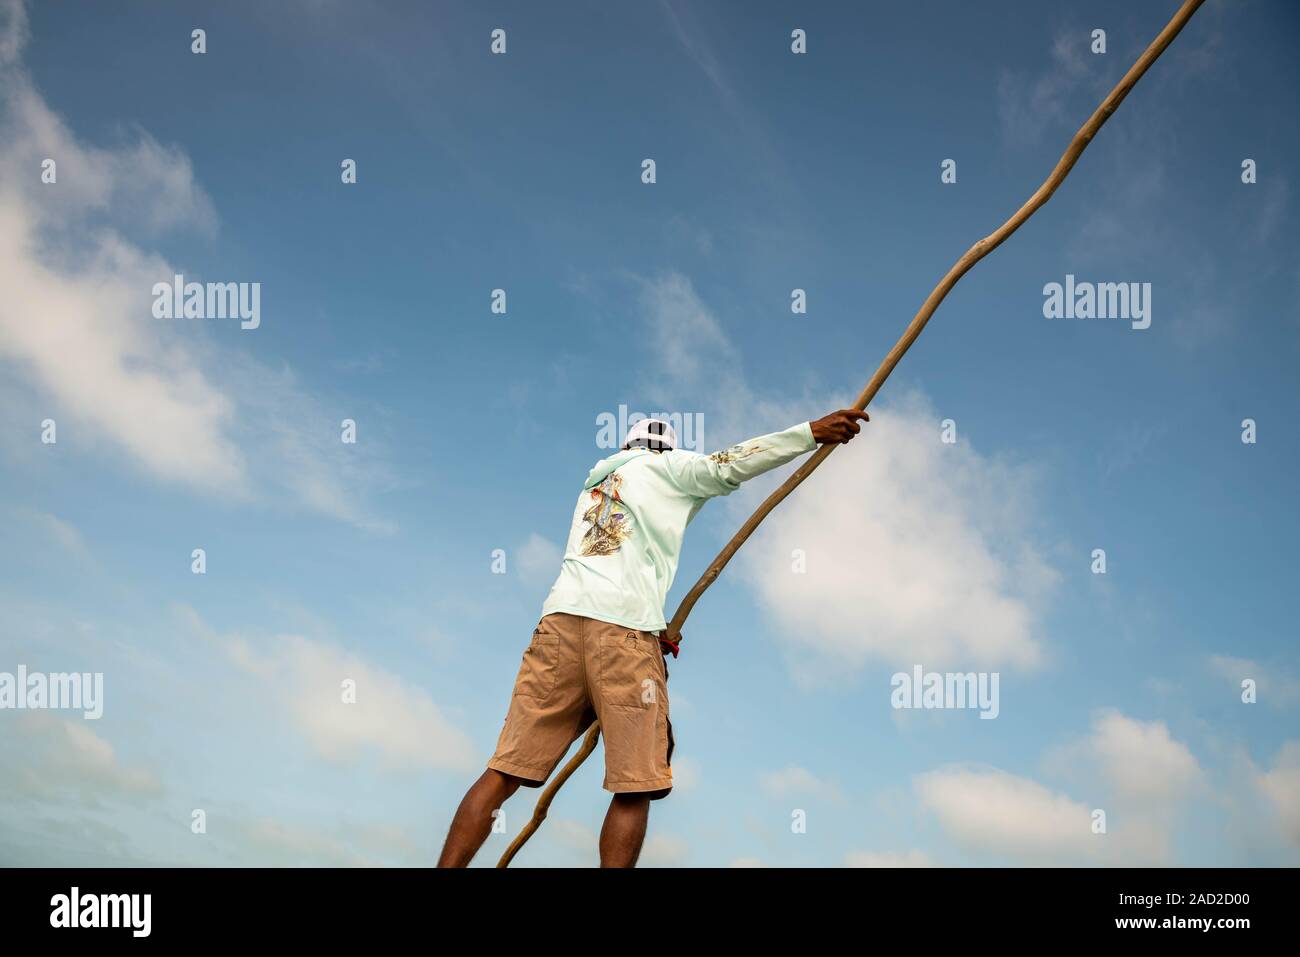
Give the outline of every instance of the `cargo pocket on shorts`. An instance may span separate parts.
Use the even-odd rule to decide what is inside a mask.
[[[555,687],[557,677],[560,639],[557,634],[545,632],[540,629],[534,631],[529,647],[524,652],[514,691],[516,695],[535,698],[546,698]]]
[[[646,632],[626,630],[601,636],[600,651],[600,692],[603,703],[616,708],[641,710],[659,707],[666,694],[662,658],[656,637]]]

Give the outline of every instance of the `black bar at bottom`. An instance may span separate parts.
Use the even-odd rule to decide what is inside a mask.
[[[808,936],[810,945],[827,933],[848,933],[865,944],[900,933],[926,944],[945,941],[1065,941],[1102,936],[1152,941],[1202,939],[1229,946],[1261,932],[1271,937],[1287,930],[1295,885],[1294,869],[1095,869],[788,870],[782,869],[597,871],[516,869],[504,871],[249,869],[70,869],[0,869],[0,919],[6,943],[37,938],[50,944],[74,934],[81,945],[199,942],[208,945],[284,942],[299,946],[409,939],[419,947],[466,947],[462,934],[496,937],[527,932],[529,941],[623,940],[639,951],[659,935],[680,931],[771,945],[776,931]]]

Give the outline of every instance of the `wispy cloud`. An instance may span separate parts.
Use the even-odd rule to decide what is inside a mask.
[[[83,143],[44,100],[20,62],[27,33],[24,5],[8,0],[0,8],[0,163],[17,174],[0,180],[0,360],[31,389],[26,399],[34,412],[61,421],[60,442],[82,454],[111,453],[158,480],[185,484],[197,492],[233,502],[279,496],[335,518],[384,532],[390,526],[367,513],[364,494],[384,479],[382,465],[338,441],[338,416],[285,370],[262,363],[248,354],[254,343],[223,344],[218,336],[183,333],[179,323],[151,319],[152,286],[183,271],[138,243],[178,230],[213,233],[217,215],[184,153],[139,131],[132,142],[109,148]],[[56,162],[56,182],[41,182],[42,162]]]
[[[1108,812],[1111,828],[1105,853],[1111,863],[1166,864],[1171,861],[1173,833],[1182,814],[1206,793],[1206,774],[1188,745],[1175,737],[1164,721],[1136,719],[1111,708],[1096,713],[1088,733],[1047,750],[1043,763],[1047,770],[1090,790],[1092,800]]]
[[[1202,789],[1205,774],[1187,744],[1175,739],[1164,722],[1138,720],[1113,710],[1098,713],[1088,733],[1049,750],[1044,762],[1049,770],[1074,779],[1091,793],[1087,804],[1032,778],[989,767],[949,765],[916,777],[913,783],[916,794],[954,842],[969,853],[1025,864],[1078,865],[1091,863],[1161,865],[1171,863],[1173,832],[1179,815]],[[1106,831],[1095,833],[1093,811],[1106,814]]]
[[[952,766],[923,774],[914,780],[915,792],[924,806],[933,813],[949,837],[967,851],[1029,863],[1045,863],[1088,858],[1100,850],[1099,838],[1090,832],[1090,808],[1033,780],[995,769]]]
[[[1280,827],[1287,840],[1300,847],[1300,741],[1288,741],[1281,749],[1272,768],[1258,775],[1256,783],[1272,804],[1278,818]]]
[[[1231,684],[1231,692],[1235,697],[1242,693],[1242,682],[1248,679],[1255,683],[1258,702],[1274,708],[1288,708],[1300,701],[1300,680],[1283,666],[1276,663],[1263,663],[1251,659],[1224,655],[1212,655],[1209,660],[1209,665],[1212,670]]]
[[[91,560],[91,553],[79,529],[74,525],[52,514],[35,509],[14,509],[11,514],[16,518],[26,521],[40,532],[42,536],[53,542],[64,551],[83,561]]]
[[[713,47],[707,40],[706,32],[688,7],[675,4],[669,0],[661,0],[661,5],[677,39],[688,56],[708,79],[727,108],[734,114],[740,113],[740,103]]]
[[[1045,132],[1071,120],[1078,126],[1083,121],[1068,112],[1075,94],[1083,88],[1097,88],[1097,81],[1088,82],[1092,73],[1087,43],[1089,34],[1082,30],[1063,30],[1056,34],[1049,49],[1049,64],[1043,71],[1035,75],[1016,71],[1004,71],[999,78],[997,93],[999,116],[1004,137],[1014,146],[1036,143]]]
[[[138,799],[157,797],[164,791],[158,776],[148,768],[123,764],[109,740],[91,728],[84,720],[63,718],[44,711],[30,711],[8,722],[24,744],[18,754],[9,756],[4,780],[8,786],[0,785],[0,799],[38,799],[43,802],[68,802],[85,806],[97,806],[103,801],[114,798]]]
[[[1161,315],[1155,321],[1177,346],[1188,351],[1203,348],[1231,333],[1240,315],[1240,303],[1222,294],[1233,266],[1225,262],[1223,249],[1234,245],[1255,250],[1250,268],[1265,274],[1294,265],[1278,256],[1277,236],[1286,219],[1290,198],[1289,179],[1275,168],[1267,168],[1256,185],[1242,186],[1233,167],[1223,169],[1223,186],[1237,191],[1221,230],[1233,239],[1190,232],[1177,220],[1186,186],[1181,161],[1170,169],[1168,144],[1178,142],[1179,131],[1164,104],[1175,98],[1189,98],[1188,85],[1222,65],[1223,7],[1211,4],[1143,80],[1143,97],[1149,106],[1142,122],[1109,123],[1087,156],[1088,166],[1105,171],[1093,180],[1091,201],[1079,218],[1064,249],[1070,269],[1081,272],[1089,268],[1134,270],[1140,276],[1149,276],[1157,264],[1177,267],[1158,284]],[[1078,25],[1056,31],[1049,48],[1048,62],[1042,70],[1004,71],[996,91],[1004,144],[1012,150],[1039,145],[1053,153],[1078,129],[1145,46],[1146,39],[1130,37],[1121,50],[1119,32],[1112,30],[1106,55],[1092,54],[1089,44],[1090,27]],[[1129,281],[1132,275],[1113,275],[1112,280]]]
[[[255,642],[242,635],[216,633],[191,609],[181,608],[180,615],[194,633],[216,644],[236,667],[256,681],[256,692],[272,709],[287,715],[317,755],[329,761],[352,762],[371,753],[392,769],[422,768],[464,770],[474,765],[475,751],[466,733],[456,727],[427,693],[343,647],[298,635],[278,635]],[[351,694],[345,698],[345,682]]]
[[[1086,747],[1119,798],[1140,802],[1149,811],[1165,809],[1186,798],[1202,779],[1201,767],[1187,745],[1174,739],[1165,723],[1160,721],[1143,722],[1113,711],[1105,711],[1096,718]]]

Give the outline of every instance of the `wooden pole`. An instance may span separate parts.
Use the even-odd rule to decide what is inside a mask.
[[[1150,67],[1174,39],[1205,0],[1184,0],[1178,11],[1079,130],[1045,182],[1030,197],[1001,227],[969,248],[937,284],[852,406],[864,411],[955,284],[975,264],[999,246],[1053,195],[1099,130]],[[694,606],[766,516],[825,461],[837,446],[823,445],[765,500],[724,547],[682,601],[668,626],[668,637],[675,640]],[[538,802],[542,818],[535,817],[514,842],[499,865],[503,867],[543,819],[554,792],[590,752],[599,723],[592,724],[583,747]]]
[[[532,817],[510,845],[497,863],[497,868],[504,868],[508,866],[518,851],[538,828],[547,815],[552,799],[558,790],[594,750],[599,738],[599,722],[593,722],[587,731],[581,747],[543,791],[539,798]]]

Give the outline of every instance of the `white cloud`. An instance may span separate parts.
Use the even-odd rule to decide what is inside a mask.
[[[23,5],[9,0],[0,10],[0,164],[17,174],[0,180],[0,363],[31,392],[23,396],[33,411],[59,420],[61,448],[109,451],[155,478],[230,500],[254,498],[274,489],[307,507],[362,526],[384,530],[357,502],[363,490],[383,477],[375,466],[363,467],[338,442],[336,414],[300,387],[290,374],[254,361],[247,353],[249,332],[234,346],[222,337],[230,332],[151,318],[152,287],[182,270],[137,243],[176,229],[212,233],[217,215],[182,150],[160,144],[140,130],[131,142],[108,148],[83,143],[42,98],[19,61],[26,21]],[[57,183],[41,183],[42,161],[57,162]],[[221,280],[260,281],[260,277],[225,277]]]
[[[830,458],[813,477],[768,517],[731,566],[753,589],[785,640],[822,653],[834,667],[860,664],[873,657],[930,667],[987,665],[1035,667],[1044,656],[1035,625],[1038,609],[1057,577],[1040,556],[1026,531],[1034,523],[1033,468],[977,453],[963,437],[954,447],[940,442],[940,418],[920,394],[912,394],[890,405],[873,408],[863,435]],[[695,397],[704,402],[712,445],[787,426],[845,404],[844,398],[780,402],[754,392],[723,325],[680,273],[669,273],[654,280],[641,280],[644,322],[663,374],[656,376],[665,408],[681,408]],[[755,488],[749,485],[730,502],[738,517],[758,504]],[[801,548],[807,556],[806,574],[791,571],[792,550]],[[811,670],[813,660],[804,655],[798,667]]]
[[[852,868],[923,868],[936,866],[933,860],[925,853],[917,850],[902,852],[849,852],[845,857],[844,866]]]
[[[29,35],[28,23],[25,7],[21,0],[3,0],[0,4],[0,67],[7,66],[17,61]]]
[[[713,448],[723,448],[743,438],[797,422],[800,416],[786,404],[755,393],[747,381],[739,353],[713,310],[700,298],[689,278],[673,270],[652,279],[636,277],[640,289],[641,317],[648,340],[647,347],[658,357],[654,370],[639,386],[658,409],[687,412],[698,411],[704,413],[706,442]]]
[[[1094,721],[1092,733],[1085,745],[1119,797],[1133,800],[1152,811],[1180,802],[1201,782],[1202,774],[1198,762],[1186,745],[1173,739],[1166,724],[1158,721],[1144,722],[1110,711],[1102,714]]]
[[[453,724],[427,693],[393,674],[336,645],[296,635],[280,635],[255,645],[243,637],[214,634],[191,609],[180,609],[181,617],[197,632],[218,645],[238,668],[258,680],[260,694],[284,711],[320,757],[333,761],[350,761],[372,752],[389,767],[467,770],[475,766],[477,756],[467,735]],[[343,701],[343,682],[354,681],[355,704]]]
[[[48,712],[34,711],[25,713],[13,724],[26,743],[20,748],[16,761],[11,755],[6,773],[8,788],[0,787],[0,796],[38,798],[43,801],[65,796],[85,805],[92,805],[107,797],[114,796],[136,799],[162,794],[162,785],[154,773],[144,768],[125,765],[120,761],[112,744],[81,720],[58,717]]]
[[[1257,776],[1257,785],[1274,807],[1285,838],[1296,845],[1300,845],[1300,741],[1294,740],[1284,744],[1272,769]]]
[[[225,432],[233,416],[233,404],[214,387],[185,348],[168,346],[142,321],[131,323],[128,317],[148,315],[147,292],[160,275],[169,274],[170,267],[105,231],[93,236],[78,267],[69,267],[38,250],[45,215],[10,186],[0,188],[0,283],[7,291],[0,303],[0,357],[14,363],[68,415],[84,426],[88,435],[105,437],[157,476],[220,490],[242,485],[245,475],[244,458]],[[10,168],[39,168],[9,148],[0,158]],[[21,143],[31,134],[4,126],[0,139]],[[53,144],[36,149],[61,157],[72,156],[72,147]],[[72,439],[66,425],[60,438]]]
[[[722,392],[734,390],[736,351],[717,319],[696,293],[689,279],[678,272],[670,272],[653,280],[642,280],[641,299],[643,317],[653,338],[655,361],[655,380],[664,384],[668,398],[681,389],[694,387],[706,378],[714,381]],[[729,383],[724,389],[720,383]]]
[[[91,558],[90,552],[79,529],[70,523],[52,514],[34,509],[15,510],[14,514],[26,520],[65,551],[84,561]]]
[[[391,485],[392,479],[382,457],[383,444],[379,421],[361,415],[357,409],[326,411],[327,400],[308,391],[288,366],[273,369],[239,354],[224,357],[225,388],[241,400],[240,414],[246,417],[246,426],[240,426],[241,443],[252,448],[258,468],[254,470],[254,484],[261,484],[263,478],[297,502],[326,515],[378,534],[391,534],[397,529],[390,521],[374,516],[365,504],[365,495],[373,487]],[[344,416],[358,420],[358,444],[345,446],[340,440],[340,423]]]
[[[1164,722],[1136,720],[1111,709],[1097,713],[1087,734],[1048,751],[1043,761],[1047,772],[1089,789],[1090,800],[1107,814],[1108,831],[1099,845],[1109,864],[1160,865],[1169,863],[1174,829],[1183,810],[1204,791],[1205,773],[1187,745],[1175,739]]]
[[[450,723],[426,692],[340,648],[298,636],[282,636],[277,639],[277,656],[292,692],[288,703],[295,719],[319,753],[326,757],[345,758],[363,748],[374,748],[394,765],[464,770],[473,766],[476,756],[466,735]],[[356,682],[357,702],[349,705],[341,702],[341,684],[346,678]]]
[[[1000,770],[949,766],[918,776],[912,784],[923,805],[932,811],[947,834],[963,849],[1034,863],[1082,859],[1100,850],[1100,836],[1091,833],[1090,808],[1029,778],[1016,776]]]
[[[896,664],[920,663],[931,669],[958,670],[978,666],[1036,667],[1044,657],[1035,612],[1056,576],[1028,541],[1023,526],[1032,508],[1032,470],[980,455],[964,438],[954,446],[940,442],[940,417],[917,396],[874,410],[862,437],[833,455],[801,489],[772,513],[740,554],[739,566],[787,641],[819,651],[835,661],[855,666],[874,656]],[[805,571],[795,573],[792,557],[799,549],[805,558]]]

